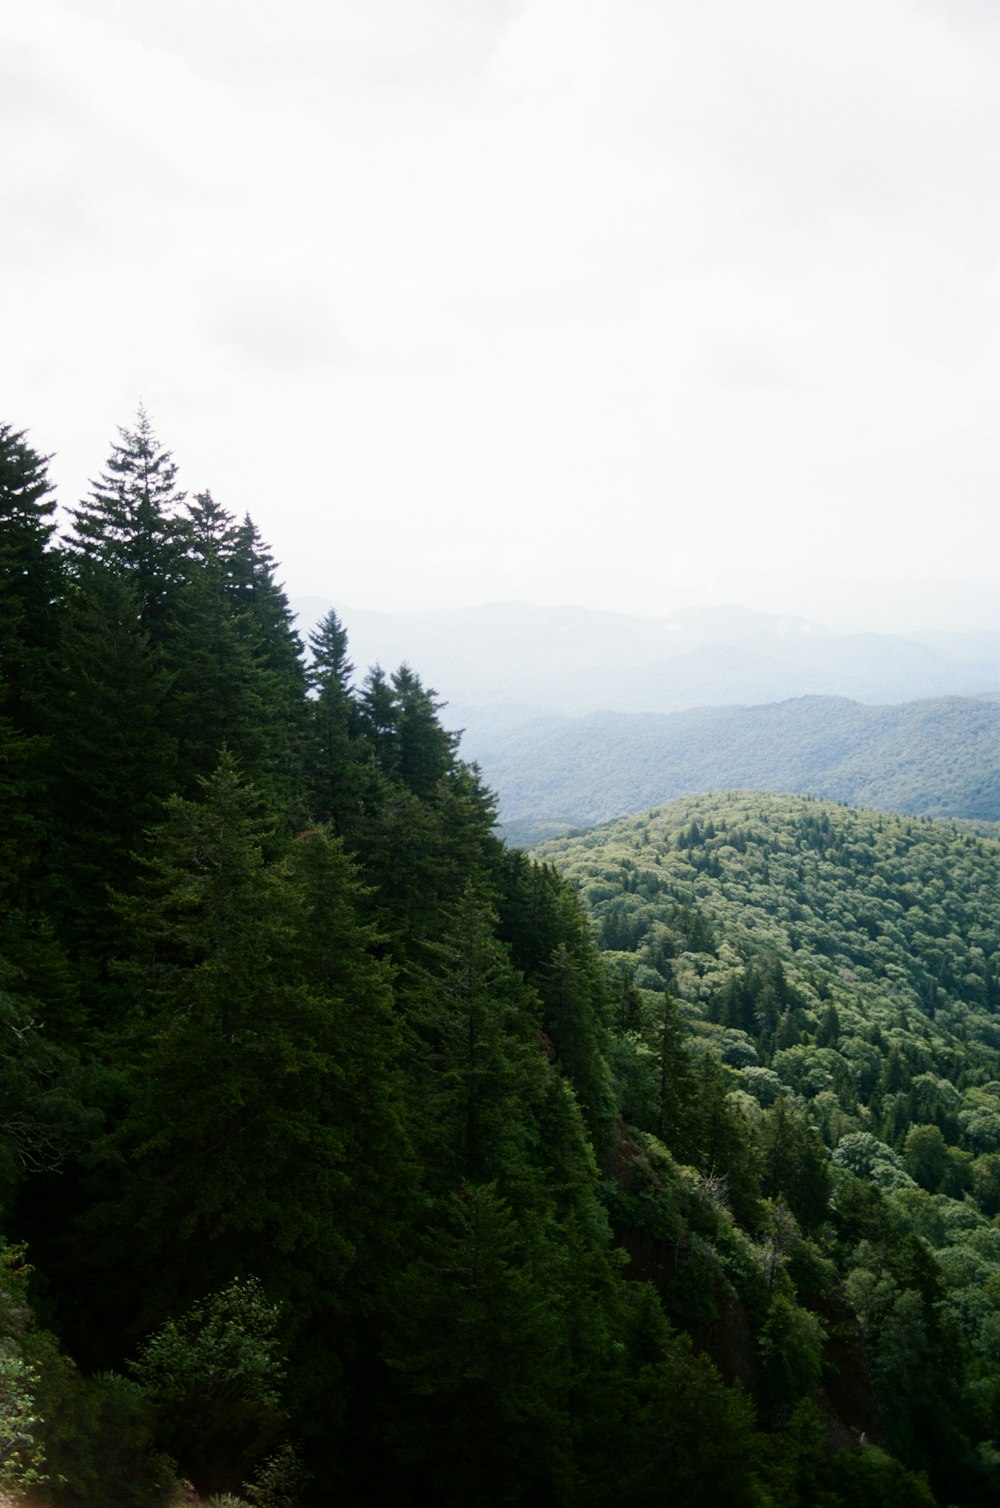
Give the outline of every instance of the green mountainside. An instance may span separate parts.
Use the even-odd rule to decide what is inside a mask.
[[[624,1116],[639,1131],[634,1191],[613,1197],[638,1270],[653,1277],[670,1268],[660,1287],[673,1318],[697,1332],[704,1325],[715,1358],[755,1389],[761,1381],[737,1346],[742,1323],[755,1301],[746,1284],[747,1242],[768,1248],[815,1328],[817,1378],[824,1408],[859,1423],[870,1385],[866,1431],[936,1476],[946,1455],[960,1475],[958,1438],[972,1417],[995,1429],[1000,1286],[1000,844],[950,823],[890,816],[796,796],[727,791],[689,798],[539,850],[579,887],[621,988],[614,1054]],[[715,1267],[722,1298],[707,1317],[684,1292],[684,1282]],[[709,1233],[691,1217],[691,1167],[722,1213]],[[868,1362],[865,1383],[849,1353],[852,1334]],[[952,1477],[944,1494],[964,1502],[963,1491]],[[980,1462],[994,1449],[980,1442]]]
[[[545,718],[507,727],[471,724],[472,745],[487,780],[499,792],[501,820],[511,840],[529,842],[653,806],[691,792],[730,788],[794,791],[915,815],[972,817],[990,821],[1000,820],[1000,702],[955,697],[886,706],[867,706],[841,698],[811,696],[762,706],[702,708],[664,715],[605,713],[579,718]]]
[[[343,624],[330,612],[311,635],[308,661],[266,543],[206,491],[189,498],[142,411],[58,537],[44,461],[19,432],[0,424],[0,1431],[0,1489],[28,1492],[33,1508],[180,1508],[186,1478],[214,1508],[434,1508],[730,1505],[734,1508],[987,1508],[1000,1492],[1000,984],[995,842],[971,829],[767,795],[696,797],[529,857],[497,838],[494,800],[414,670],[372,668],[358,685]]]

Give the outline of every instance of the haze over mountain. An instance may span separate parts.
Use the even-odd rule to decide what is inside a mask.
[[[334,605],[348,632],[352,657],[360,678],[374,662],[391,669],[405,660],[421,667],[421,675],[466,722],[471,753],[495,720],[508,724],[512,713],[669,712],[697,706],[754,704],[807,695],[844,696],[870,703],[907,701],[930,696],[992,696],[1000,690],[1000,633],[903,635],[879,633],[839,633],[803,618],[767,614],[734,605],[683,609],[661,618],[643,618],[573,606],[544,607],[523,603],[493,603],[464,609],[392,614],[357,610],[319,598],[301,598],[291,602],[302,626],[311,625]]]
[[[446,725],[464,729],[462,747],[497,793],[507,836],[521,842],[636,811],[683,794],[724,786],[796,791],[916,814],[1000,819],[1000,643],[998,633],[904,635],[839,633],[803,618],[765,614],[737,606],[682,610],[660,619],[523,604],[488,604],[477,608],[416,614],[380,614],[341,609],[359,682],[374,662],[388,669],[412,657],[445,703]],[[331,605],[317,598],[294,602],[304,626]]]

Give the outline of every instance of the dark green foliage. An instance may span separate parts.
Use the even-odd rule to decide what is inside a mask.
[[[145,1400],[157,1440],[176,1459],[183,1459],[190,1473],[204,1491],[243,1478],[274,1444],[282,1423],[280,1400],[283,1367],[278,1351],[278,1310],[268,1303],[257,1278],[235,1279],[223,1290],[197,1302],[177,1320],[168,1320],[142,1347],[130,1369]]]
[[[574,895],[551,867],[534,864],[523,853],[505,853],[498,867],[501,936],[510,943],[512,960],[542,997],[542,1026],[554,1049],[554,1057],[575,1088],[596,1145],[604,1149],[614,1106],[606,1062],[609,1045],[608,1018],[608,989],[605,976]]]
[[[98,566],[132,584],[140,627],[158,647],[167,633],[173,595],[179,581],[186,533],[177,513],[185,496],[177,488],[177,468],[169,452],[161,449],[147,414],[140,406],[134,430],[119,428],[120,441],[114,443],[104,472],[92,486],[91,495],[72,511],[73,523],[72,548],[79,561]]]
[[[537,1241],[492,1184],[463,1185],[439,1207],[419,1258],[403,1275],[399,1293],[405,1318],[392,1364],[400,1375],[404,1405],[388,1434],[403,1474],[401,1502],[436,1503],[566,1501],[570,1421],[565,1413],[565,1326],[537,1254]]]
[[[778,1419],[787,1418],[795,1404],[812,1396],[820,1379],[822,1359],[822,1329],[815,1316],[798,1306],[783,1287],[773,1294],[759,1342],[762,1358],[762,1379],[766,1401]]]
[[[165,717],[176,738],[178,783],[192,795],[198,778],[212,773],[223,746],[261,774],[281,767],[277,728],[289,708],[274,705],[274,673],[263,665],[240,613],[231,578],[238,533],[235,522],[206,492],[199,494],[187,509],[188,546],[167,647],[172,680]],[[284,746],[284,728],[279,739]]]
[[[355,686],[343,627],[332,613],[312,636],[308,672],[271,556],[249,519],[239,524],[204,491],[188,505],[143,413],[76,517],[65,553],[53,546],[44,465],[18,434],[0,432],[0,568],[10,589],[0,610],[6,708],[0,707],[0,777],[7,802],[0,950],[0,1207],[10,1236],[31,1239],[37,1311],[66,1337],[76,1366],[31,1321],[22,1278],[3,1272],[0,1403],[39,1411],[53,1506],[159,1508],[179,1474],[267,1508],[338,1502],[400,1508],[508,1502],[552,1508],[673,1503],[791,1508],[934,1500],[984,1506],[995,1497],[1000,1369],[1000,1163],[1000,916],[995,845],[977,835],[782,798],[715,796],[574,840],[542,862],[505,850],[494,835],[494,801],[440,720],[441,704],[406,665]]]
[[[844,1502],[862,1508],[936,1508],[936,1501],[924,1476],[907,1470],[896,1460],[877,1447],[868,1446],[855,1454],[846,1453],[838,1458],[835,1480]]]
[[[262,755],[254,766],[255,779],[286,807],[298,813],[302,799],[299,753],[305,717],[306,674],[302,661],[302,646],[284,590],[276,579],[276,562],[248,515],[234,531],[232,547],[226,554],[229,600],[236,627],[252,659],[264,717]]]
[[[782,1196],[803,1230],[813,1231],[827,1218],[831,1184],[829,1164],[819,1131],[802,1110],[791,1106],[782,1095],[762,1117],[760,1133],[761,1189],[766,1196]]]
[[[352,666],[347,655],[347,636],[336,614],[331,611],[310,637],[311,663],[307,677],[310,693],[305,730],[303,760],[308,809],[313,820],[328,823],[335,833],[344,837],[359,827],[366,796],[375,789],[374,766],[371,747],[363,734],[363,713],[351,691]]]
[[[694,1101],[698,1090],[697,1077],[685,1043],[687,1033],[679,1009],[669,989],[664,987],[659,1020],[654,1022],[653,1052],[658,1061],[658,1078],[654,1130],[664,1143],[677,1151],[682,1158],[693,1151],[692,1130],[697,1117]]]
[[[119,937],[108,907],[110,887],[131,885],[135,872],[132,856],[144,830],[172,789],[177,744],[166,717],[172,678],[161,653],[141,624],[141,608],[133,581],[84,560],[77,568],[64,610],[59,669],[53,680],[48,754],[53,806],[51,841],[58,892],[55,903],[64,920],[70,948],[97,957],[102,964],[119,948]]]
[[[340,1280],[384,1230],[368,1230],[369,1202],[356,1199],[366,1180],[389,1175],[404,1152],[391,1089],[396,1037],[385,968],[369,954],[370,936],[354,919],[356,884],[351,867],[333,840],[316,831],[289,852],[253,789],[245,785],[227,756],[196,804],[174,797],[150,850],[145,887],[121,908],[136,946],[128,972],[135,1013],[121,1035],[122,1051],[138,1066],[133,1106],[115,1141],[128,1168],[120,1210],[107,1213],[125,1219],[151,1267],[143,1309],[153,1317],[170,1301],[162,1270],[168,1267],[178,1296],[187,1298],[242,1271],[269,1272],[271,1289],[284,1295],[306,1279],[296,1250],[309,1250],[308,1270],[327,1284]]]
[[[10,425],[0,424],[0,709],[21,732],[37,732],[41,727],[40,706],[55,644],[55,627],[62,588],[62,559],[52,547],[55,505],[46,471],[46,461],[27,442],[24,432],[15,432]]]

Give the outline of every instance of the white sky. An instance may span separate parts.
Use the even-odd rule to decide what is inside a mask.
[[[0,415],[49,453],[62,502],[75,503],[142,398],[191,491],[206,487],[232,512],[250,511],[281,562],[288,590],[385,610],[521,598],[650,613],[726,599],[864,626],[1000,623],[1000,7],[992,0],[263,0],[33,0],[5,6],[0,21],[0,139],[4,160],[0,270]]]

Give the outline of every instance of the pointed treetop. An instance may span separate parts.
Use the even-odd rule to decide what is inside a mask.
[[[91,484],[91,495],[72,511],[73,531],[68,544],[80,558],[103,566],[133,581],[144,627],[151,627],[162,617],[171,582],[177,578],[184,550],[185,523],[177,514],[186,494],[177,488],[177,469],[170,452],[160,447],[145,409],[139,408],[135,429],[119,428],[120,441],[114,443],[103,474]]]
[[[346,690],[356,667],[348,659],[348,637],[347,632],[335,611],[331,609],[316,627],[310,632],[308,641],[312,660],[309,676],[310,688],[320,691],[330,687],[334,683],[342,690]]]
[[[26,441],[26,431],[15,431],[11,425],[0,422],[0,520],[31,524],[35,531],[40,531],[43,543],[52,535],[54,524],[44,521],[54,510],[54,503],[51,499],[52,487],[45,472],[49,458],[39,455]]]

